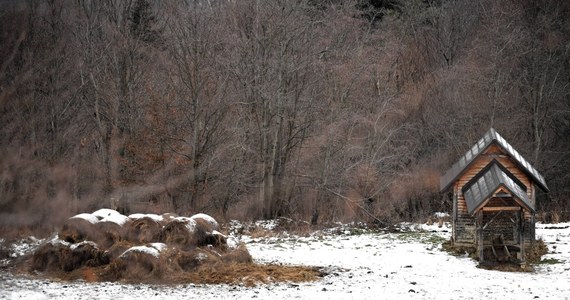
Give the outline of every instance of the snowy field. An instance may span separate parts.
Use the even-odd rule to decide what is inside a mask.
[[[537,237],[542,238],[548,246],[549,254],[542,258],[552,263],[537,264],[533,273],[513,273],[485,270],[476,268],[477,263],[470,258],[453,256],[441,250],[441,241],[449,238],[450,230],[447,225],[442,227],[422,225],[404,224],[412,232],[402,233],[382,233],[364,232],[346,227],[342,227],[317,232],[305,237],[282,233],[253,238],[249,235],[232,235],[234,242],[244,241],[256,261],[260,263],[276,263],[324,267],[329,274],[318,281],[299,284],[279,283],[249,287],[237,285],[128,285],[113,283],[66,282],[16,277],[0,271],[0,299],[205,299],[391,299],[570,299],[570,222],[555,225],[537,224]],[[31,240],[21,244],[19,251],[29,251],[39,242]]]

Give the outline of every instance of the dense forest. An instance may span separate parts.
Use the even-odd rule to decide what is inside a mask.
[[[339,221],[389,222],[421,218],[436,211],[450,211],[450,195],[439,193],[439,177],[492,126],[543,174],[552,192],[540,196],[540,213],[555,212],[567,220],[570,216],[570,2],[555,0],[355,0],[213,0],[161,1],[137,0],[0,0],[0,228],[46,228],[76,213],[106,206],[125,213],[140,212],[208,213],[222,220],[288,217],[316,224]]]

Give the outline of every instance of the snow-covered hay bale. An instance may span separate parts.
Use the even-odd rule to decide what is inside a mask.
[[[159,241],[167,244],[176,245],[183,249],[190,249],[195,247],[195,241],[194,234],[196,230],[196,222],[189,218],[180,217],[173,220],[164,226],[161,230],[159,237]]]
[[[59,237],[63,240],[70,243],[76,243],[87,240],[93,240],[98,238],[98,231],[95,226],[99,221],[96,217],[90,214],[83,213],[72,217],[66,220],[63,225],[62,229],[59,233]]]
[[[143,216],[143,217],[135,219],[131,222],[130,222],[126,228],[126,239],[135,243],[148,243],[152,242],[157,241],[162,227],[156,220],[148,216]]]
[[[71,250],[67,243],[56,243],[50,242],[40,246],[34,253],[32,257],[30,267],[30,271],[37,271],[41,272],[50,271],[62,271],[69,268],[66,263],[71,255]]]
[[[85,266],[94,267],[104,265],[109,263],[109,258],[105,252],[100,250],[93,242],[83,242],[76,244],[70,244],[61,240],[55,239],[42,245],[35,251],[31,259],[30,270],[49,273],[68,272],[78,269]]]
[[[140,246],[134,246],[128,249],[116,259],[114,261],[110,267],[100,276],[106,280],[125,280],[130,281],[151,280],[157,280],[161,278],[164,272],[163,266],[160,262],[160,254],[167,246],[159,242]]]
[[[194,220],[187,218],[180,217],[173,220],[164,226],[161,230],[159,236],[159,241],[167,244],[176,245],[183,249],[190,249],[195,247],[194,238],[194,233],[196,230],[196,223]]]

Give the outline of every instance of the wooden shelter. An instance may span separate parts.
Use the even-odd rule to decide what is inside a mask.
[[[453,191],[453,206],[452,243],[456,246],[475,247],[480,261],[514,261],[525,264],[525,246],[531,245],[535,240],[535,213],[537,188],[548,193],[548,188],[542,175],[526,160],[501,136],[492,127],[472,148],[440,178],[440,188],[441,192]]]

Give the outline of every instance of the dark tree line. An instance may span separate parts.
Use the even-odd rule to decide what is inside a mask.
[[[552,192],[541,200],[541,211],[556,211],[566,218],[570,217],[570,4],[552,0],[528,1],[304,1],[250,0],[238,1],[59,0],[1,1],[0,13],[0,227],[47,227],[74,213],[103,206],[124,211],[173,211],[184,214],[203,211],[225,219],[271,218],[285,216],[317,222],[359,220],[384,222],[421,217],[434,211],[449,210],[449,199],[438,192],[438,177],[490,127],[494,127],[545,175]]]

